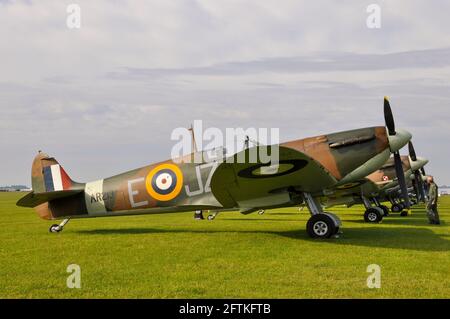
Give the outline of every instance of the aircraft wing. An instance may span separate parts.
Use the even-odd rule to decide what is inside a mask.
[[[219,165],[212,177],[211,184],[211,190],[219,202],[225,207],[238,207],[249,210],[253,207],[268,207],[274,205],[280,205],[287,201],[289,194],[288,189],[293,189],[297,192],[319,193],[337,183],[336,179],[319,163],[302,152],[286,147],[279,146],[279,164],[268,163],[264,164],[261,154],[270,154],[271,146],[257,146],[242,151],[227,159]]]
[[[353,195],[376,196],[381,190],[381,185],[372,181],[367,178],[363,179],[353,183],[344,184],[334,188],[333,191],[333,197],[341,197]]]
[[[326,193],[321,198],[322,203],[325,207],[329,207],[337,205],[344,205],[342,204],[350,205],[356,202],[360,202],[361,195],[368,197],[377,196],[381,194],[382,190],[379,184],[374,182],[367,178],[365,178],[355,182],[342,185],[328,189]]]

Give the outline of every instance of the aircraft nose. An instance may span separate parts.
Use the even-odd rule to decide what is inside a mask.
[[[405,130],[401,129],[397,129],[395,135],[388,135],[388,138],[391,152],[396,152],[406,145],[411,139],[413,135],[409,132]]]
[[[424,166],[429,162],[428,159],[420,157],[417,157],[416,161],[411,161],[411,167],[412,171],[416,171],[420,169]]]

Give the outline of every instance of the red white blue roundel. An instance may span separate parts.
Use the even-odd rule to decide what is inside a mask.
[[[161,201],[166,201],[170,200],[174,198],[180,193],[182,186],[183,180],[183,176],[181,170],[175,164],[166,163],[158,166],[151,170],[146,179],[146,187],[149,194],[155,199]]]
[[[155,174],[152,178],[152,181],[151,181],[154,191],[162,195],[165,195],[171,192],[172,192],[175,187],[177,179],[176,174],[172,171],[167,169],[163,169]]]

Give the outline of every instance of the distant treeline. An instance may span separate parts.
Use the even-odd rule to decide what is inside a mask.
[[[25,185],[10,185],[6,186],[0,186],[0,191],[6,192],[7,191],[16,191],[25,190],[29,189],[29,187]]]

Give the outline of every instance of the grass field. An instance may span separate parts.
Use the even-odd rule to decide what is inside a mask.
[[[49,234],[48,227],[53,223],[39,219],[33,210],[16,207],[15,202],[23,193],[0,193],[0,298],[450,298],[450,197],[441,198],[440,210],[442,226],[429,226],[423,209],[413,209],[413,216],[403,217],[396,215],[384,219],[382,224],[373,225],[362,222],[362,207],[330,209],[341,217],[344,225],[342,238],[322,241],[309,239],[304,231],[309,214],[306,210],[299,213],[296,208],[272,210],[261,216],[254,214],[246,216],[236,213],[223,213],[213,221],[194,221],[191,213],[72,220],[61,234]],[[81,289],[70,289],[66,287],[67,266],[73,263],[81,266]],[[367,274],[366,269],[369,264],[381,265],[381,289],[369,289],[366,285]]]

